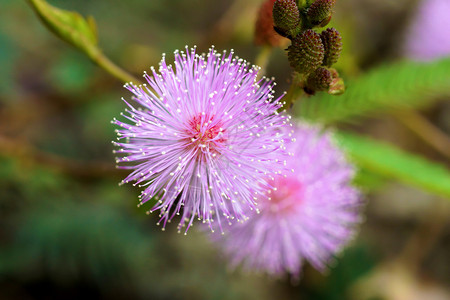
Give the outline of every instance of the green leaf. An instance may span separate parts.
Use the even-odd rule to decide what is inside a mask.
[[[382,189],[385,185],[387,181],[387,179],[379,174],[377,174],[366,169],[360,167],[357,171],[358,171],[353,179],[353,184],[362,190],[366,192],[370,192],[375,191]]]
[[[124,82],[131,82],[140,83],[140,80],[129,74],[109,60],[102,52],[98,46],[97,29],[93,18],[89,17],[85,20],[79,13],[59,9],[50,5],[43,0],[28,0],[31,6],[46,26],[59,37],[82,51],[95,63],[115,77]]]
[[[385,65],[372,70],[358,78],[351,80],[346,80],[347,88],[346,92],[340,96],[332,96],[325,93],[321,93],[313,97],[302,99],[294,106],[296,114],[305,119],[326,123],[353,120],[355,116],[360,116],[387,111],[400,108],[419,108],[430,104],[437,98],[450,95],[450,57],[429,63],[405,61],[393,64]]]
[[[404,183],[409,184],[438,195],[450,198],[450,171],[442,166],[417,155],[412,154],[385,143],[379,142],[369,138],[363,137],[353,134],[340,132],[336,134],[337,139],[346,150],[355,163],[359,166],[364,169],[383,176],[387,178],[396,179]]]
[[[54,7],[42,0],[28,0],[30,4],[47,27],[62,39],[76,47],[89,53],[95,49],[98,41],[95,23],[92,17],[89,17],[87,21],[79,13],[64,10]]]

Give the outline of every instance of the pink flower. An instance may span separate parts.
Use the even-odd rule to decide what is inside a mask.
[[[179,230],[187,223],[186,232],[196,218],[209,223],[215,221],[220,227],[224,217],[229,223],[231,219],[245,220],[249,212],[255,208],[255,199],[263,196],[264,176],[278,174],[283,167],[284,139],[281,129],[289,125],[289,116],[277,112],[281,105],[280,99],[274,99],[272,87],[276,84],[266,79],[255,81],[259,67],[249,65],[246,61],[232,56],[233,52],[221,55],[213,49],[206,55],[197,55],[195,49],[186,49],[187,53],[175,51],[174,65],[167,65],[163,56],[158,73],[152,68],[152,75],[145,74],[148,85],[137,86],[131,83],[126,85],[137,107],[124,100],[129,107],[124,115],[128,123],[114,119],[113,123],[121,127],[117,132],[119,142],[113,143],[120,148],[116,153],[123,155],[116,159],[121,168],[133,170],[123,182],[135,181],[135,184],[145,188],[140,197],[141,204],[152,199],[158,200],[156,205],[149,211],[159,210],[163,226],[176,215],[181,215]]]
[[[273,275],[280,275],[287,271],[297,277],[305,260],[309,261],[317,269],[324,270],[334,255],[342,249],[354,236],[356,226],[360,221],[358,209],[361,203],[359,191],[351,185],[354,169],[334,142],[330,133],[321,133],[319,128],[302,125],[298,125],[293,135],[296,141],[287,147],[293,154],[286,163],[295,170],[288,176],[278,176],[270,183],[274,188],[265,190],[268,197],[258,197],[260,214],[252,211],[247,221],[231,225],[220,239],[219,244],[230,258],[233,266],[243,263],[245,269],[266,272]]]
[[[404,47],[406,57],[416,60],[425,61],[431,60],[447,56],[450,56],[450,37],[449,33],[450,23],[450,0],[423,0],[419,5],[417,13],[407,31],[406,40]]]

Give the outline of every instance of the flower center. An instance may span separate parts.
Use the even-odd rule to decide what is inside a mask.
[[[213,116],[209,116],[203,113],[195,116],[188,121],[188,134],[191,138],[190,139],[190,145],[198,148],[204,153],[210,152],[214,155],[220,153],[221,144],[223,144],[226,140],[226,131],[221,127],[222,123]]]
[[[293,177],[289,177],[277,176],[272,184],[275,188],[265,193],[271,200],[264,201],[262,209],[269,210],[275,213],[286,213],[290,211],[297,205],[302,202],[303,193],[303,189],[301,184],[297,178]]]

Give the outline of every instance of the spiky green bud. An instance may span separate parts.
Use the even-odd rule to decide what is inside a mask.
[[[312,95],[319,91],[326,91],[332,95],[339,95],[344,93],[345,89],[345,85],[343,79],[339,77],[338,71],[333,68],[328,68],[320,67],[309,75],[306,81],[304,88],[305,92]]]
[[[334,28],[328,28],[322,32],[320,36],[324,47],[325,53],[323,63],[323,65],[329,67],[333,64],[336,63],[339,57],[342,50],[342,38],[339,32]]]
[[[308,29],[297,36],[292,42],[291,46],[288,47],[288,59],[292,67],[298,72],[304,74],[309,74],[319,67],[322,63],[324,58],[324,47],[321,40],[320,35],[310,29]]]
[[[331,19],[331,18],[336,0],[317,0],[308,8],[307,15],[308,19],[311,24],[315,26],[323,27],[327,25]]]
[[[312,94],[317,91],[327,91],[329,88],[333,80],[333,76],[331,72],[327,69],[322,67],[320,67],[310,74],[307,80],[305,89],[308,93]]]
[[[339,77],[335,77],[337,78],[333,78],[333,79],[328,90],[328,93],[332,95],[340,95],[344,93],[345,91],[345,85],[343,79]]]
[[[298,33],[301,20],[300,17],[300,13],[297,4],[295,0],[278,0],[274,3],[273,10],[273,18],[275,26],[275,29],[283,35],[289,37],[294,37]]]

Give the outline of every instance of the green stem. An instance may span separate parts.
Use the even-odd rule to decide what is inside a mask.
[[[92,61],[116,78],[123,82],[133,82],[137,84],[142,82],[115,64],[105,56],[97,45],[96,29],[95,24],[92,18],[84,19],[77,13],[64,10],[49,5],[46,1],[40,0],[28,0],[28,2],[45,26],[57,36],[68,43],[77,48],[88,56]]]
[[[304,92],[302,88],[301,89],[301,85],[304,81],[304,76],[300,74],[296,73],[295,73],[292,84],[291,85],[287,93],[283,98],[284,102],[285,102],[281,110],[289,110],[291,109],[294,102],[303,96]]]
[[[255,64],[260,67],[261,67],[261,70],[259,72],[258,77],[261,77],[265,75],[268,64],[269,63],[271,54],[273,49],[271,46],[266,45],[262,47],[257,56],[256,55]]]
[[[107,72],[114,77],[125,83],[130,82],[137,84],[143,83],[138,79],[115,64],[107,57],[103,54],[99,48],[93,47],[85,52],[90,59],[96,64]]]

